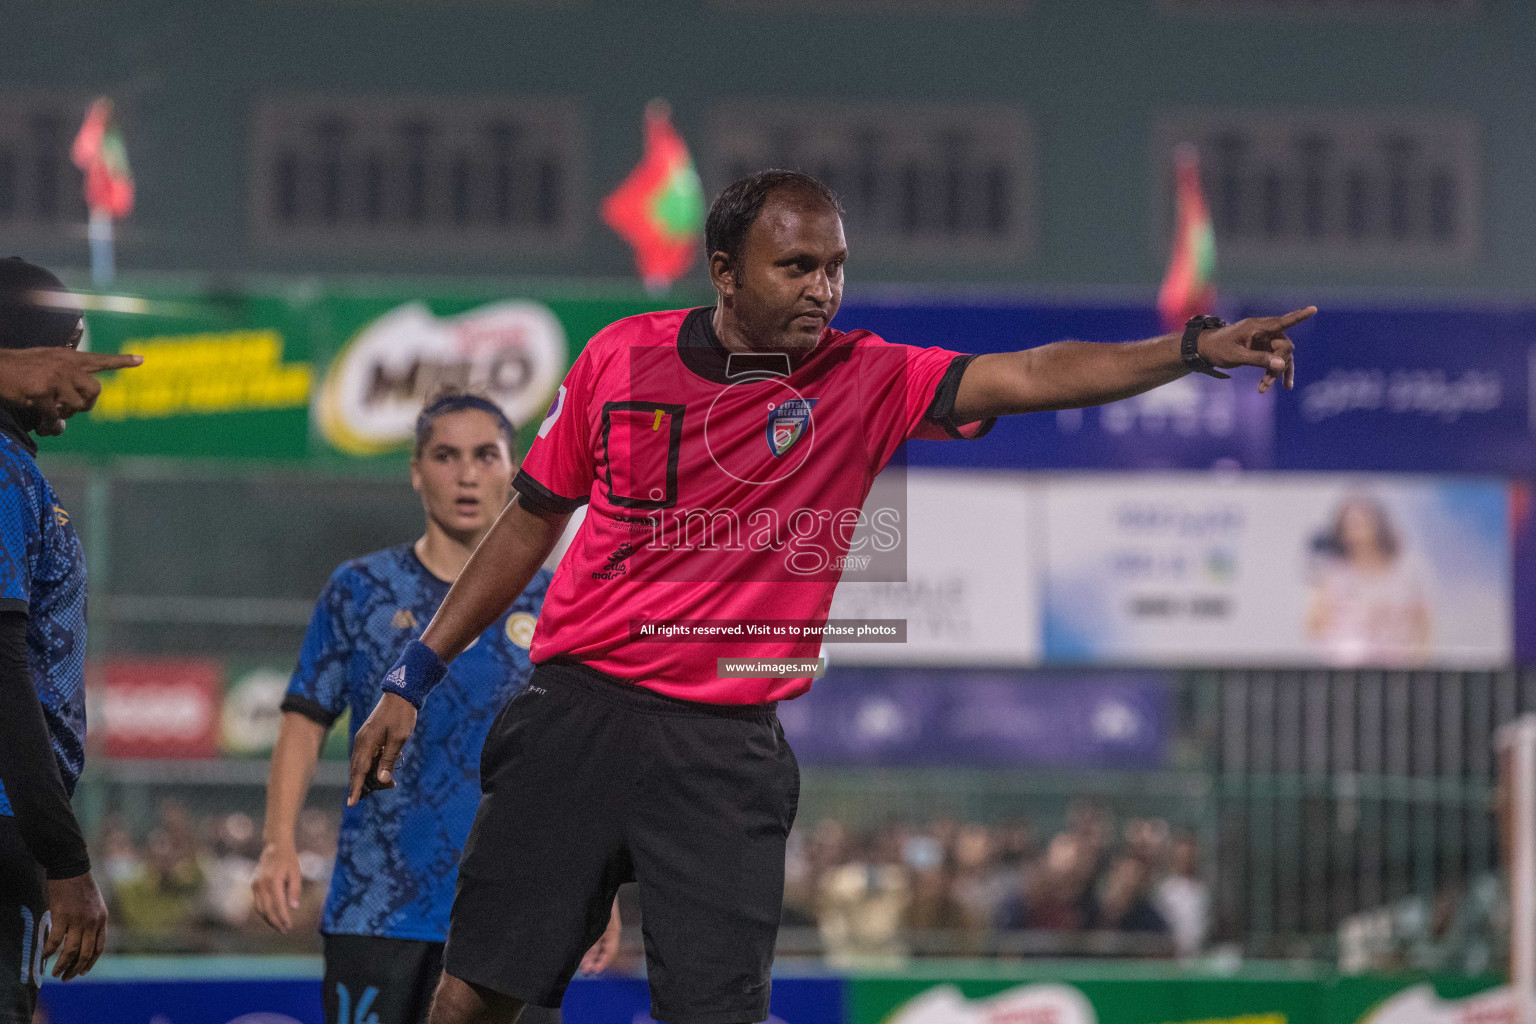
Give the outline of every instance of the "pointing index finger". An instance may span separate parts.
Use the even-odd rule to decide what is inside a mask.
[[[1310,306],[1293,311],[1278,318],[1281,331],[1286,330],[1293,326],[1310,318],[1316,314],[1317,310],[1316,306]]]
[[[129,353],[109,354],[84,353],[83,365],[86,370],[93,373],[135,367],[141,365],[143,361],[143,356]]]

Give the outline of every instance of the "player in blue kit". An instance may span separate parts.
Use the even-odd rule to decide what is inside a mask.
[[[323,995],[327,1024],[413,1024],[425,1020],[440,967],[460,855],[480,798],[480,756],[492,719],[531,674],[528,648],[551,574],[542,569],[511,607],[478,637],[442,684],[448,696],[421,719],[423,741],[395,766],[388,789],[344,812],[332,882],[321,920],[326,965]],[[449,393],[430,401],[418,419],[410,477],[427,513],[423,537],[346,563],[333,574],[317,602],[286,697],[269,779],[264,848],[253,883],[256,910],[277,930],[288,932],[302,883],[294,829],[327,730],[349,708],[354,732],[380,696],[382,676],[410,640],[419,637],[478,543],[508,503],[516,467],[514,428],[494,403],[470,393]],[[617,913],[607,932],[587,956],[587,969],[605,968],[617,944]]]
[[[0,399],[0,1024],[28,1024],[32,1019],[45,959],[58,950],[53,975],[67,980],[89,970],[103,949],[107,911],[91,875],[89,856],[69,800],[83,767],[85,728],[84,660],[86,635],[86,571],[80,543],[65,509],[36,465],[34,434],[62,431],[60,406]],[[0,259],[0,350],[76,349],[84,332],[81,311],[59,305],[66,291],[54,274],[15,258]]]

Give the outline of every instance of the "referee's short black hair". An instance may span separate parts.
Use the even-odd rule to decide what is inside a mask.
[[[823,201],[840,216],[844,211],[835,192],[815,177],[802,172],[780,169],[769,169],[737,180],[727,185],[711,204],[705,226],[706,262],[717,252],[727,253],[733,263],[739,254],[749,229],[756,220],[769,196],[781,189],[793,190]]]

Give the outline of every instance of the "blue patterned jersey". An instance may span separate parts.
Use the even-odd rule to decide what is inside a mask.
[[[493,719],[505,703],[526,684],[532,669],[528,649],[551,574],[542,569],[512,607],[451,664],[448,674],[426,701],[394,772],[395,788],[373,792],[343,812],[335,871],[320,925],[323,932],[444,942],[459,861],[480,797],[479,755]],[[382,679],[409,640],[419,638],[449,590],[449,585],[428,571],[408,543],[348,562],[334,573],[317,602],[283,706],[328,726],[347,709],[352,737],[380,699]]]
[[[28,616],[27,639],[31,674],[43,709],[56,759],[67,791],[72,794],[83,767],[85,726],[84,660],[86,640],[86,572],[81,546],[70,519],[30,453],[12,438],[0,432],[0,610],[25,611]],[[0,815],[12,816],[12,808],[0,782]]]

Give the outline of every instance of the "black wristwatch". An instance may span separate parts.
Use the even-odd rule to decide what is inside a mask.
[[[1230,375],[1216,369],[1212,363],[1199,352],[1198,339],[1202,331],[1227,326],[1226,322],[1217,317],[1208,315],[1195,315],[1186,322],[1181,343],[1181,359],[1191,370],[1220,379],[1230,379]]]

